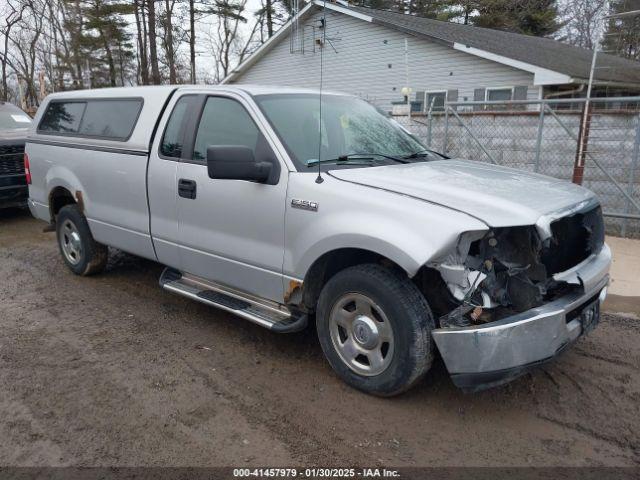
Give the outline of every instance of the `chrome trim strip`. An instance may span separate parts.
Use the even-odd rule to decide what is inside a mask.
[[[148,152],[143,150],[137,150],[120,148],[77,143],[69,143],[58,141],[47,140],[28,138],[26,143],[38,144],[61,147],[68,148],[81,149],[91,151],[96,151],[138,156],[148,156]]]

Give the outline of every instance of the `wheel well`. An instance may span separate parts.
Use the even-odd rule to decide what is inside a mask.
[[[51,192],[49,196],[49,204],[51,219],[52,223],[55,222],[55,218],[59,212],[61,208],[67,205],[77,203],[72,194],[66,189],[62,187],[55,187]]]
[[[355,248],[344,248],[331,251],[324,254],[312,264],[305,276],[303,287],[302,304],[310,311],[314,310],[321,291],[324,286],[335,274],[344,269],[353,266],[366,263],[377,263],[404,272],[400,266],[391,260],[377,253],[367,250]]]
[[[439,318],[448,313],[459,305],[450,292],[440,274],[436,269],[424,265],[412,279],[413,283],[417,286],[427,300],[433,313],[435,318],[436,326],[439,326]]]

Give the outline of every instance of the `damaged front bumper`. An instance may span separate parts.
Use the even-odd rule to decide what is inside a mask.
[[[437,328],[433,332],[433,337],[455,385],[466,391],[475,391],[505,383],[524,373],[530,368],[553,358],[598,322],[599,306],[604,300],[609,279],[608,273],[611,261],[611,252],[606,243],[597,255],[593,255],[566,273],[580,282],[581,289],[535,308],[489,323],[477,326]]]

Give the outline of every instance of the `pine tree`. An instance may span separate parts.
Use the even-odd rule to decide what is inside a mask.
[[[72,8],[73,16],[68,21],[66,27],[70,33],[76,67],[81,78],[80,72],[85,71],[88,65],[90,72],[90,83],[92,87],[121,85],[125,83],[125,78],[129,77],[129,72],[134,54],[131,36],[127,29],[127,23],[122,16],[134,13],[133,3],[127,1],[109,0],[68,0],[67,4]],[[82,82],[85,88],[89,86]]]
[[[361,0],[359,4],[363,6],[394,11],[411,14],[423,17],[509,31],[538,36],[547,36],[559,29],[561,25],[558,20],[557,2],[552,0],[385,0]]]
[[[405,6],[407,13],[414,14],[419,16],[428,18],[446,20],[446,11],[449,2],[445,0],[407,0]]]
[[[473,24],[478,26],[499,29],[519,33],[537,36],[547,36],[557,31],[561,26],[558,20],[558,12],[556,2],[552,0],[486,0],[477,3],[478,15],[473,17]]]
[[[80,0],[63,0],[63,11],[66,12],[63,18],[63,27],[69,39],[69,68],[73,81],[73,88],[84,88],[84,73],[85,64],[82,51],[82,34],[84,26],[84,20],[81,2]]]
[[[360,6],[382,10],[398,11],[402,11],[404,2],[400,2],[396,0],[362,0],[359,4]]]
[[[467,25],[473,23],[474,16],[477,14],[477,9],[484,3],[480,0],[472,0],[454,1],[451,0],[443,2],[444,6],[442,11],[439,16],[440,19],[449,21],[453,21]]]

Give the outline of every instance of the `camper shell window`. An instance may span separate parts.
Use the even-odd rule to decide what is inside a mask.
[[[142,98],[132,98],[128,99],[105,99],[83,100],[55,100],[50,102],[38,127],[38,133],[124,141],[129,139],[137,122],[143,103]]]

